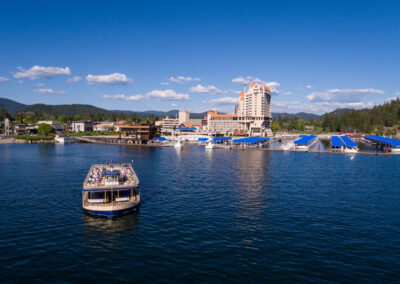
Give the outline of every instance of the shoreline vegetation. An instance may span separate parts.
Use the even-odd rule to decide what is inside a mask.
[[[400,99],[396,98],[390,102],[375,106],[371,108],[357,109],[340,109],[320,115],[315,115],[304,113],[293,114],[283,113],[273,113],[273,118],[271,129],[274,133],[282,132],[318,134],[336,132],[350,132],[349,129],[355,132],[391,136],[396,136],[400,131]],[[90,105],[44,105],[40,104],[38,108],[11,108],[9,104],[20,104],[11,100],[0,98],[0,100],[7,100],[8,106],[0,104],[0,120],[7,118],[16,123],[34,124],[41,120],[53,120],[65,125],[75,121],[85,120],[86,121],[105,121],[114,122],[122,120],[129,122],[137,121],[154,123],[156,121],[162,120],[168,112],[153,112],[113,111],[103,110]],[[177,111],[169,111],[172,113]]]

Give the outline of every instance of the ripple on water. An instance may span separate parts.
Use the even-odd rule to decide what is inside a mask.
[[[206,152],[204,148],[192,146],[177,150],[173,148],[154,148],[81,144],[66,145],[0,145],[0,153],[4,154],[0,162],[1,181],[0,200],[2,204],[0,244],[0,263],[2,279],[10,281],[106,281],[110,280],[151,282],[158,281],[252,281],[315,281],[396,281],[397,277],[400,236],[400,211],[399,178],[395,171],[399,165],[400,157],[356,156],[352,159],[345,155],[267,152],[261,151],[229,151],[218,149]],[[109,161],[134,161],[134,166],[141,181],[142,205],[137,212],[115,219],[98,218],[84,214],[81,208],[81,190],[82,182],[91,164]]]

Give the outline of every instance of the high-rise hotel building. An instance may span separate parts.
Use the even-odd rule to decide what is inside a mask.
[[[227,135],[232,134],[237,135],[260,136],[271,136],[272,134],[270,128],[272,120],[271,107],[271,89],[266,85],[260,85],[251,81],[248,91],[247,89],[240,93],[239,103],[235,108],[235,114],[220,114],[216,111],[208,113],[207,117],[208,127],[208,131],[212,134],[218,134]]]

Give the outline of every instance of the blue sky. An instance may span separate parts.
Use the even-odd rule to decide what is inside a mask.
[[[109,109],[134,110],[155,110],[188,109],[193,112],[216,109],[232,113],[243,83],[252,80],[268,83],[273,90],[273,112],[305,112],[321,113],[341,107],[369,107],[399,95],[400,37],[400,1],[131,1],[5,1],[0,12],[0,96],[28,104],[36,103],[59,104],[86,103]]]

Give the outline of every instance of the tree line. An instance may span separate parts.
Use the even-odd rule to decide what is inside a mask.
[[[60,115],[56,114],[52,115],[47,115],[39,112],[27,113],[19,113],[15,115],[12,115],[6,112],[4,109],[0,108],[0,118],[2,121],[7,118],[18,123],[35,124],[39,121],[44,120],[50,120],[57,121],[61,123],[70,123],[74,121],[92,121],[96,122],[105,121],[115,122],[117,121],[124,120],[128,122],[154,122],[160,118],[151,114],[145,117],[140,117],[135,113],[128,115],[122,112],[113,112],[108,115],[97,113],[99,114],[90,114],[68,115]]]

